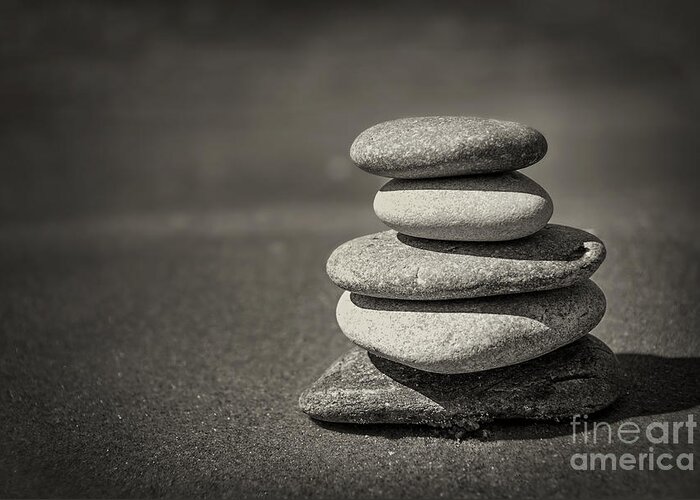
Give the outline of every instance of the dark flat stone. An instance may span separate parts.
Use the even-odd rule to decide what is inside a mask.
[[[333,422],[356,423],[420,424],[441,427],[456,426],[473,429],[496,419],[557,419],[579,414],[589,414],[602,409],[614,402],[620,393],[619,366],[614,354],[601,340],[589,335],[581,339],[539,358],[517,365],[477,373],[450,375],[429,373],[374,356],[359,348],[354,348],[339,359],[310,387],[300,395],[299,405],[303,412],[316,419]]]
[[[545,228],[528,237],[504,242],[453,242],[424,239],[404,235],[392,230],[359,237],[341,245],[329,257],[326,268],[329,277],[339,287],[352,292],[375,297],[416,300],[434,300],[468,298],[561,288],[587,279],[596,271],[605,258],[605,247],[599,239],[583,230],[549,223]]]

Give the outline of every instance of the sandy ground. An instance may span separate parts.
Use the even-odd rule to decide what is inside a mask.
[[[454,497],[688,497],[700,491],[697,473],[681,471],[573,471],[568,463],[573,452],[648,452],[648,443],[573,443],[570,425],[513,423],[491,427],[488,434],[455,441],[422,429],[318,425],[296,410],[297,395],[350,346],[335,325],[334,309],[341,292],[325,277],[324,262],[336,244],[381,229],[370,203],[382,181],[352,167],[347,153],[354,136],[375,122],[403,116],[461,114],[517,120],[540,129],[550,142],[548,156],[526,172],[552,194],[556,222],[591,230],[606,243],[609,257],[593,278],[607,294],[609,312],[594,332],[617,353],[628,379],[627,394],[600,419],[613,424],[686,420],[700,405],[699,318],[700,239],[697,156],[698,81],[695,4],[656,2],[595,2],[404,3],[380,8],[364,2],[336,2],[300,9],[287,2],[5,2],[0,7],[0,468],[0,497],[85,496]],[[655,448],[677,454],[695,450],[688,440]]]
[[[456,441],[422,428],[317,424],[296,410],[297,395],[349,346],[335,324],[334,305],[340,293],[323,274],[326,255],[345,238],[380,228],[366,206],[312,206],[301,209],[183,216],[131,217],[78,221],[61,225],[17,226],[2,233],[1,274],[2,333],[0,428],[4,443],[0,463],[0,492],[4,496],[125,496],[178,495],[291,497],[295,496],[482,497],[692,496],[699,490],[698,474],[685,471],[573,471],[569,461],[574,452],[647,453],[649,442],[583,443],[581,433],[574,443],[569,423],[511,423]],[[668,223],[668,231],[649,231],[642,208],[638,219],[589,218],[609,248],[609,257],[594,278],[608,295],[608,315],[593,332],[616,351],[627,377],[627,393],[612,409],[596,417],[617,427],[623,422],[684,421],[700,405],[700,375],[697,304],[697,236]],[[655,447],[676,454],[696,451],[685,436],[680,443]],[[568,222],[580,226],[584,221],[572,209]]]

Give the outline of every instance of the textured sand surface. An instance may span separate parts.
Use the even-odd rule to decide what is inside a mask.
[[[317,424],[298,410],[298,395],[351,346],[336,326],[334,311],[340,292],[327,278],[322,265],[329,252],[348,235],[377,227],[370,207],[310,208],[186,217],[132,217],[3,230],[0,248],[2,325],[0,430],[4,445],[0,461],[0,492],[4,496],[100,496],[199,495],[234,497],[266,494],[277,497],[372,494],[388,496],[474,495],[487,497],[552,495],[565,498],[584,490],[592,495],[692,495],[697,489],[697,476],[678,471],[584,473],[570,470],[570,454],[585,451],[646,453],[647,444],[591,446],[572,442],[569,423],[517,423],[492,427],[487,435],[458,442],[422,428]],[[607,295],[608,313],[593,333],[617,352],[626,384],[620,401],[598,417],[616,426],[628,419],[644,425],[656,420],[686,420],[689,412],[696,413],[700,402],[700,344],[698,339],[696,240],[682,237],[685,222],[669,223],[661,234],[638,222],[613,219],[596,230],[608,243],[611,254],[595,279]],[[673,445],[674,452],[692,451],[696,445]],[[575,210],[567,214],[567,222],[583,223]],[[654,217],[652,211],[641,211],[642,220]],[[331,217],[335,229],[323,221]]]
[[[323,265],[333,249],[348,239],[386,229],[375,217],[370,202],[383,181],[354,167],[347,153],[353,138],[370,125],[395,117],[446,114],[488,116],[530,124],[548,137],[547,157],[526,172],[549,192],[556,206],[553,222],[587,229],[605,242],[609,256],[594,277],[609,301],[606,316],[593,333],[618,353],[627,389],[615,407],[600,416],[617,428],[624,421],[685,420],[700,404],[699,248],[697,170],[697,5],[662,2],[493,2],[444,4],[400,2],[380,9],[363,2],[334,2],[304,11],[295,3],[233,2],[72,2],[4,2],[0,10],[0,151],[0,497],[315,497],[458,498],[693,497],[700,491],[698,475],[675,471],[573,472],[568,463],[574,451],[646,453],[649,444],[591,446],[572,440],[567,422],[494,426],[486,437],[456,442],[424,429],[318,425],[297,410],[298,395],[351,346],[337,328],[333,311],[341,292],[328,280]],[[666,447],[677,454],[697,447],[683,443]]]

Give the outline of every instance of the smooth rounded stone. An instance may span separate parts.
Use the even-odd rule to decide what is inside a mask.
[[[416,237],[441,240],[464,241],[500,241],[516,239],[531,235],[544,227],[552,216],[553,206],[550,196],[540,185],[520,172],[498,174],[428,179],[394,179],[385,184],[377,193],[374,200],[374,211],[382,222],[401,233]]]
[[[433,300],[467,298],[561,288],[586,279],[594,273],[605,258],[605,247],[599,239],[584,231],[566,226],[549,224],[530,237],[504,242],[450,242],[415,238],[392,230],[360,237],[340,245],[327,260],[326,270],[331,280],[341,288],[355,293],[377,297],[416,300]]]
[[[301,394],[299,404],[302,411],[315,419],[332,422],[368,424],[417,424],[441,427],[457,427],[472,430],[494,420],[523,418],[542,420],[567,418],[577,414],[591,414],[608,406],[616,400],[621,391],[620,369],[614,354],[603,342],[588,334],[581,339],[543,356],[521,364],[482,372],[453,375],[437,374],[419,370],[375,356],[360,348],[354,348],[336,361],[319,379]]]
[[[396,178],[423,178],[511,171],[532,165],[544,157],[547,151],[547,143],[543,135],[536,130],[519,123],[474,117],[451,116],[405,118],[379,123],[362,132],[354,141],[350,150],[351,159],[362,169],[372,174]]]
[[[418,369],[439,373],[463,373],[487,370],[520,363],[548,353],[589,333],[602,320],[606,307],[605,295],[591,280],[570,287],[554,290],[483,298],[442,301],[412,301],[376,298],[344,292],[337,304],[336,317],[341,330],[353,342],[374,354]]]

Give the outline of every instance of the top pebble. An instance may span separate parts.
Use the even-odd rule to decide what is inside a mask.
[[[404,118],[385,122],[373,126],[361,133],[352,144],[350,154],[353,161],[362,169],[372,174],[394,178],[428,178],[513,171],[532,165],[543,158],[547,151],[547,144],[543,135],[536,130],[519,123],[474,117],[445,116]]]

